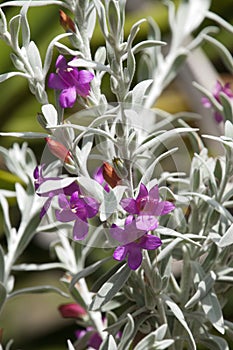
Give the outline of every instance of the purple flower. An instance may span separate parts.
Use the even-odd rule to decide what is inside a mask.
[[[75,191],[71,196],[69,201],[65,194],[59,194],[58,199],[59,205],[61,208],[60,210],[56,210],[55,214],[58,221],[65,222],[75,221],[73,231],[73,238],[76,240],[81,240],[85,238],[88,232],[88,224],[87,219],[94,217],[97,213],[99,208],[99,204],[94,198],[81,196],[79,191]]]
[[[79,191],[79,187],[75,181],[74,182],[67,186],[63,188],[58,189],[49,191],[44,193],[37,193],[39,196],[44,197],[48,197],[48,198],[45,202],[43,207],[40,213],[40,218],[41,218],[45,215],[49,208],[51,204],[53,197],[58,195],[62,193],[66,195],[72,195],[73,192],[78,191]],[[43,175],[43,171],[45,164],[36,167],[33,174],[35,179],[34,184],[36,192],[39,189],[40,185],[49,180],[59,181],[62,180],[58,177],[44,177]]]
[[[80,71],[76,68],[70,67],[67,63],[65,57],[61,55],[59,55],[56,62],[56,73],[50,73],[48,80],[48,84],[49,88],[55,89],[57,90],[61,90],[59,101],[62,108],[71,108],[74,104],[78,95],[86,98],[90,91],[90,83],[94,76],[92,73],[86,70],[80,70]]]
[[[113,238],[119,241],[122,245],[118,246],[115,250],[112,257],[116,260],[121,261],[128,257],[128,265],[130,269],[135,270],[141,265],[142,261],[142,249],[153,250],[157,249],[162,243],[159,237],[153,236],[154,235],[147,234],[145,230],[139,230],[136,225],[136,220],[131,217],[126,220],[124,228],[119,227],[113,224],[110,229],[110,233]]]
[[[139,193],[136,199],[132,198],[126,198],[121,200],[121,204],[124,209],[130,214],[136,216],[136,225],[137,229],[148,231],[157,228],[158,224],[158,216],[166,215],[173,210],[175,206],[171,202],[167,201],[160,201],[159,196],[159,190],[157,184],[148,191],[145,185],[141,183]]]
[[[87,330],[77,330],[75,333],[76,336],[78,340],[82,338],[88,333],[90,333],[90,337],[87,342],[87,346],[92,348],[96,350],[98,350],[99,349],[102,342],[102,339],[98,332],[96,332],[92,326],[89,326],[85,329]]]
[[[93,177],[101,186],[102,184],[106,192],[110,192],[110,188],[108,184],[106,182],[103,175],[103,166],[99,167],[95,170],[95,171],[93,175]]]
[[[227,84],[223,85],[218,81],[217,81],[214,88],[213,92],[213,96],[221,105],[220,97],[220,93],[223,93],[231,99],[233,98],[233,93],[230,87],[230,83],[225,83]],[[202,97],[202,99],[201,100],[204,107],[209,108],[213,107],[213,106],[210,100],[206,97]],[[214,113],[215,120],[219,123],[224,120],[222,114],[216,111]]]

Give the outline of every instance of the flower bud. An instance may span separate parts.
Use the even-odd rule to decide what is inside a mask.
[[[73,21],[66,13],[61,10],[59,11],[60,15],[60,23],[65,30],[66,31],[70,31],[74,33],[76,32],[75,25]]]
[[[49,137],[47,137],[46,140],[48,146],[51,153],[61,160],[67,164],[71,165],[75,164],[74,163],[73,157],[71,153],[64,145]]]
[[[124,161],[120,158],[114,157],[113,160],[114,168],[117,174],[120,178],[127,178],[128,174],[128,172],[125,166]]]
[[[109,164],[110,163],[105,162],[103,164],[103,175],[104,179],[112,188],[116,187],[118,183],[121,179],[117,174],[113,167]]]
[[[64,304],[60,305],[58,309],[62,316],[62,317],[67,318],[83,318],[88,315],[87,314],[86,310],[80,305],[75,303],[66,303],[68,304]]]

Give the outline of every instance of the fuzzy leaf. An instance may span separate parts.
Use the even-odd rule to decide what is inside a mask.
[[[223,248],[228,246],[232,244],[233,244],[233,224],[232,224],[221,238],[218,244],[219,247]]]
[[[112,335],[110,334],[101,345],[99,349],[100,350],[117,350],[117,345]]]
[[[90,306],[90,310],[94,311],[98,310],[115,296],[117,293],[124,285],[128,279],[131,273],[131,271],[127,264],[126,264],[121,267],[118,270],[100,289],[97,293],[92,302]]]

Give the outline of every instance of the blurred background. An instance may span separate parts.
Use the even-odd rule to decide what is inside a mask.
[[[62,318],[56,308],[61,304],[69,301],[60,296],[53,294],[18,296],[8,302],[0,319],[0,328],[3,328],[3,342],[10,338],[15,340],[12,349],[33,350],[66,350],[66,338],[74,339],[74,332],[77,327],[72,321]],[[182,70],[177,78],[164,92],[157,102],[155,106],[171,113],[183,111],[193,111],[204,115],[199,126],[206,132],[219,133],[219,128],[212,117],[211,111],[203,108],[200,102],[201,95],[191,85],[192,79],[212,90],[216,79],[220,78],[227,83],[233,80],[227,71],[217,51],[209,45],[205,44],[202,49],[193,55]],[[27,81],[19,77],[15,77],[0,84],[0,130],[6,132],[11,131],[42,131],[36,117],[41,107],[30,93],[27,85]],[[31,25],[31,38],[37,43],[43,59],[48,43],[57,35],[64,32],[59,23],[59,9],[56,5],[38,8],[31,8],[28,13],[28,18]],[[142,18],[152,16],[158,24],[162,32],[162,38],[165,42],[169,37],[169,31],[167,17],[167,9],[160,0],[127,0],[127,9],[125,35],[127,35],[133,23]],[[61,272],[55,270],[51,272],[21,273],[15,273],[16,279],[16,288],[28,287],[33,285],[50,284],[61,287],[59,280],[62,276]],[[49,253],[47,245],[43,245],[40,240],[35,239],[22,257],[21,262],[30,262],[39,263],[53,260]],[[233,5],[232,0],[213,0],[211,9],[233,25]],[[15,70],[9,58],[10,50],[0,39],[0,74]],[[0,188],[13,189],[15,178],[9,175],[0,157]],[[223,29],[215,37],[225,44],[232,53],[233,43],[232,36]],[[35,153],[39,161],[45,144],[43,140],[30,140],[28,143]],[[92,41],[93,52],[104,43],[98,27]],[[22,142],[22,140],[6,137],[0,137],[0,145],[8,148],[15,142]],[[19,7],[9,8],[3,8],[8,19],[19,13]],[[136,41],[140,41],[147,37],[147,26],[143,24],[137,36]],[[17,226],[17,212],[12,201],[12,219]],[[228,319],[233,318],[231,312],[232,306],[224,309]],[[0,236],[3,241],[3,223],[0,215]],[[105,92],[111,101],[112,97],[109,93],[108,84],[106,80]],[[53,103],[53,91],[49,91],[50,102]],[[67,111],[67,116],[74,112],[76,107]],[[200,73],[200,67],[204,67],[204,73]],[[54,49],[54,63],[57,55]],[[208,21],[204,21],[204,27]]]

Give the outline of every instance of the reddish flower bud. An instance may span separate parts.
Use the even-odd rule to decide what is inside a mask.
[[[73,32],[74,33],[76,32],[75,25],[73,21],[66,13],[61,10],[59,11],[60,17],[60,23],[65,30],[65,31],[69,31],[69,30]]]
[[[118,183],[121,179],[117,174],[113,167],[109,164],[110,163],[105,162],[103,164],[103,175],[104,179],[112,188],[116,187]]]
[[[73,162],[73,157],[71,153],[64,145],[57,141],[49,137],[47,137],[46,140],[48,146],[51,153],[64,162],[68,164],[73,165],[74,161]]]
[[[69,304],[64,304],[60,305],[58,309],[62,316],[62,317],[67,318],[82,318],[87,315],[87,313],[86,311],[81,305],[73,303],[67,303]]]

